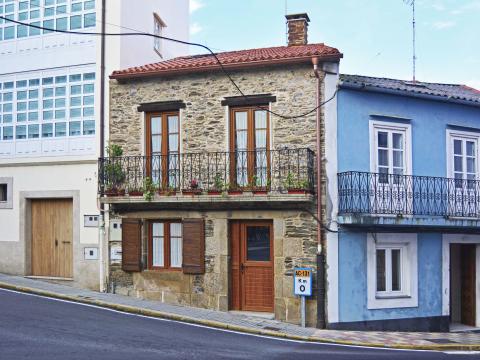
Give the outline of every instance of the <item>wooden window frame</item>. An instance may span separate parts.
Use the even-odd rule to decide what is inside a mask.
[[[255,173],[255,161],[256,161],[254,152],[256,148],[255,139],[255,111],[263,110],[266,111],[266,137],[267,179],[271,179],[270,156],[270,122],[269,105],[258,105],[256,106],[235,106],[230,107],[229,116],[229,151],[231,155],[230,160],[230,173],[231,183],[237,186],[236,161],[236,156],[232,155],[236,153],[236,129],[235,114],[238,112],[247,112],[247,172],[248,182],[247,187]]]
[[[161,117],[162,121],[161,126],[162,131],[161,135],[162,139],[160,156],[162,160],[161,165],[162,177],[162,181],[161,185],[162,189],[167,189],[169,184],[168,169],[168,162],[166,161],[169,151],[169,144],[168,117],[171,116],[176,116],[178,119],[178,158],[180,162],[181,146],[181,137],[180,114],[179,110],[172,111],[150,112],[146,113],[145,126],[145,154],[147,158],[146,165],[146,172],[147,176],[151,177],[151,162],[147,159],[152,157],[152,139],[151,124],[152,118]]]
[[[162,271],[176,271],[182,272],[182,264],[178,267],[171,267],[171,246],[170,225],[173,223],[179,223],[182,227],[182,255],[183,253],[183,224],[181,219],[171,219],[163,220],[152,220],[148,222],[148,262],[147,266],[149,270]],[[164,223],[164,266],[153,266],[153,223]]]

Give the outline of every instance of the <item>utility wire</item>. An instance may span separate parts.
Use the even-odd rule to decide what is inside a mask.
[[[0,15],[0,19],[20,25],[26,26],[46,31],[58,33],[78,35],[101,36],[146,36],[165,40],[181,44],[203,48],[209,52],[215,59],[224,74],[242,96],[246,99],[248,98],[231,76],[217,56],[208,46],[199,43],[195,43],[158,35],[145,32],[123,33],[112,33],[92,32],[88,32],[54,29],[45,27],[7,18]],[[280,114],[268,109],[261,109],[276,116],[285,119],[295,119],[304,117],[314,112],[321,107],[335,98],[338,91],[338,87],[332,96],[328,99],[321,103],[313,109],[299,115],[292,116],[288,116]]]

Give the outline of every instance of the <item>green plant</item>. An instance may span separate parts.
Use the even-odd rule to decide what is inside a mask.
[[[222,178],[220,174],[218,173],[217,173],[214,178],[214,189],[220,191],[222,191],[224,188],[224,183]]]
[[[145,201],[152,201],[157,187],[154,183],[150,177],[146,177],[144,180],[142,189]]]
[[[116,144],[109,144],[105,149],[108,157],[119,157],[123,155],[123,151],[122,147]]]
[[[258,186],[258,177],[256,175],[252,175],[254,176],[251,176],[249,183],[249,187],[252,188],[254,188]]]
[[[290,172],[288,172],[287,176],[283,182],[284,187],[287,189],[291,189],[295,188],[296,182],[294,175]]]

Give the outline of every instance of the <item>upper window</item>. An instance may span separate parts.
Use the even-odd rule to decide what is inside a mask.
[[[149,269],[182,269],[182,222],[166,221],[162,222],[154,222],[150,223],[149,236]]]
[[[163,189],[176,188],[180,185],[180,166],[179,162],[180,142],[180,132],[179,113],[175,111],[173,112],[153,113],[147,114],[146,123],[146,154],[151,158],[147,166],[147,170],[153,182]]]
[[[155,13],[154,14],[154,35],[161,36],[163,36],[163,28],[166,27],[166,26],[162,19]],[[155,37],[154,40],[154,49],[161,57],[162,55],[162,46],[163,42],[161,38]]]
[[[379,182],[383,183],[387,182],[391,175],[406,175],[411,172],[410,161],[410,147],[411,142],[410,135],[410,125],[396,124],[392,123],[371,121],[371,149],[372,171],[379,174]]]
[[[270,142],[269,135],[269,115],[266,107],[250,107],[232,108],[230,114],[230,145],[231,151],[235,152],[235,157],[231,159],[233,169],[235,169],[235,185],[243,187],[251,184],[256,187],[263,187],[267,186],[269,176],[268,171]]]
[[[473,186],[473,180],[478,180],[478,160],[479,148],[478,150],[480,134],[474,133],[456,131],[448,131],[448,147],[447,145],[449,167],[448,176],[457,180],[454,187],[461,188],[465,182],[466,183]]]
[[[417,292],[417,238],[416,234],[392,234],[379,233],[368,235],[367,250],[367,257],[368,305],[368,309],[387,308],[414,307],[418,305]]]

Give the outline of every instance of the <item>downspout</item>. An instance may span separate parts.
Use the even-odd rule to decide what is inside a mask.
[[[102,15],[101,30],[101,58],[100,81],[100,125],[99,123],[100,130],[99,132],[100,140],[99,144],[100,148],[99,154],[100,158],[104,158],[105,138],[105,63],[106,46],[105,42],[106,40],[105,34],[106,30],[106,0],[102,0],[102,7],[101,11]],[[105,205],[100,201],[100,210],[98,234],[99,238],[99,288],[100,292],[106,292],[105,279],[106,279],[105,272],[105,216]],[[100,174],[96,175],[100,177]]]
[[[316,259],[317,271],[317,328],[325,328],[326,324],[325,315],[326,306],[325,305],[325,297],[326,293],[325,288],[326,281],[325,276],[325,261],[324,244],[322,234],[323,215],[322,214],[322,163],[321,136],[321,90],[321,83],[320,74],[318,68],[318,58],[314,57],[312,59],[314,73],[317,80],[316,83],[316,144],[317,152],[316,156],[317,176],[317,200],[317,253]]]

